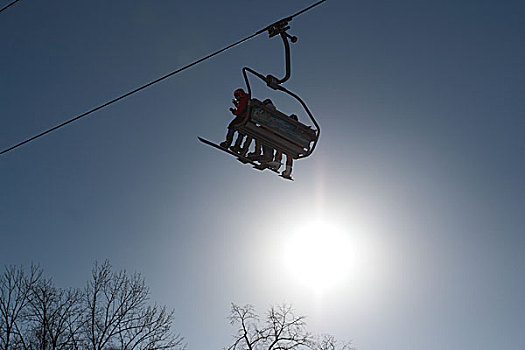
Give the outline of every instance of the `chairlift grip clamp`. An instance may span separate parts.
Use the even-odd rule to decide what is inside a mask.
[[[285,18],[272,24],[267,27],[268,33],[270,38],[287,31],[289,28],[290,30],[289,22],[293,19],[291,18]]]
[[[277,22],[272,24],[266,28],[268,30],[269,38],[271,38],[278,35],[283,35],[291,40],[292,44],[293,43],[297,42],[297,38],[298,37],[289,35],[286,31],[290,29],[289,22],[293,19],[290,17],[281,20]]]
[[[280,84],[281,84],[281,80],[272,75],[268,74],[264,79],[268,87],[273,88],[271,89],[277,90]]]

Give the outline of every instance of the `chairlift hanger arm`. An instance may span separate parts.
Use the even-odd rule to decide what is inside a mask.
[[[289,35],[286,31],[290,29],[289,23],[293,18],[293,16],[281,20],[270,25],[258,33],[261,33],[267,30],[270,38],[280,35],[284,44],[285,54],[285,76],[280,79],[270,74],[264,76],[250,68],[244,67],[242,71],[248,90],[249,95],[251,96],[251,88],[246,73],[247,71],[253,74],[265,82],[267,86],[275,90],[282,84],[291,78],[291,53],[289,40],[293,43],[297,42],[297,37]]]
[[[297,42],[297,37],[289,35],[287,32],[290,28],[289,23],[296,17],[325,2],[327,0],[320,0],[308,7],[288,17],[282,19],[257,32],[258,35],[268,30],[269,37],[271,38],[278,35],[282,38],[285,49],[285,75],[281,80],[269,74],[264,80],[268,86],[273,89],[277,89],[277,86],[287,81],[291,76],[290,47],[288,39],[293,43]]]
[[[267,27],[268,33],[270,38],[275,36],[280,35],[283,41],[285,52],[285,75],[283,78],[279,79],[271,75],[269,75],[265,78],[267,85],[274,89],[276,85],[282,84],[288,80],[291,76],[291,56],[289,40],[293,43],[297,42],[297,37],[289,35],[286,31],[290,29],[289,23],[293,17],[288,17],[277,22]]]

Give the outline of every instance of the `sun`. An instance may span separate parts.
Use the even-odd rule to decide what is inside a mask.
[[[319,293],[327,291],[339,285],[347,279],[351,271],[355,256],[348,234],[334,225],[324,221],[317,220],[300,227],[288,237],[284,245],[284,249],[283,253],[285,266],[291,278],[314,291]]]

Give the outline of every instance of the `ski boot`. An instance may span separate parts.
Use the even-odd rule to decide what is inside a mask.
[[[230,147],[230,150],[235,153],[240,153],[241,151],[241,145],[244,138],[244,135],[243,135],[239,133],[238,135],[235,143],[234,146]]]
[[[287,164],[285,171],[282,172],[281,175],[283,178],[290,179],[290,180],[292,179],[291,175],[292,171],[292,167],[288,165]]]
[[[271,170],[278,171],[281,166],[281,163],[279,161],[275,160],[274,160],[267,163],[268,166]]]
[[[228,149],[233,141],[233,133],[229,133],[231,132],[229,130],[225,141],[221,142],[219,145],[221,148]]]
[[[241,151],[241,150],[240,146],[236,145],[233,146],[229,148],[232,152],[236,153],[240,153]]]
[[[259,157],[258,161],[262,164],[269,164],[271,161],[272,163],[273,157],[266,155],[261,155],[263,156]]]
[[[249,153],[248,153],[246,157],[251,160],[254,161],[259,160],[261,158],[261,154],[257,152],[251,152]]]

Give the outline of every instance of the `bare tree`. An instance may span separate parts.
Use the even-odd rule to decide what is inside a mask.
[[[28,318],[30,322],[27,332],[32,333],[31,342],[31,347],[37,349],[45,350],[50,349],[54,350],[74,348],[75,341],[78,336],[78,331],[81,325],[81,320],[83,308],[81,303],[82,301],[82,294],[79,290],[71,289],[59,289],[54,286],[51,279],[42,279],[32,287],[32,291],[28,309]]]
[[[290,305],[271,306],[265,318],[261,321],[253,306],[249,305],[239,306],[232,303],[231,312],[229,319],[232,325],[237,325],[238,327],[234,342],[227,350],[346,350],[354,350],[349,343],[339,343],[334,337],[327,335],[315,337],[307,331],[306,326],[305,317],[296,315]]]
[[[83,332],[88,348],[93,350],[112,349],[116,348],[128,350],[141,349],[184,349],[181,336],[173,335],[170,330],[173,319],[173,311],[168,312],[165,307],[160,307],[156,305],[148,305],[150,292],[142,276],[136,273],[129,276],[124,270],[117,273],[111,272],[111,265],[107,261],[101,265],[96,264],[92,272],[92,277],[85,290],[84,296],[86,305],[85,320],[83,327]]]
[[[37,266],[32,265],[28,273],[22,267],[10,266],[4,268],[4,271],[0,278],[0,349],[9,349],[20,348],[25,349],[29,346],[25,337],[23,330],[25,319],[25,312],[31,297],[32,288],[39,280],[42,273],[41,269]]]
[[[149,301],[150,291],[140,273],[129,275],[125,271],[113,272],[108,261],[103,264],[96,264],[84,291],[70,288],[64,289],[56,288],[51,279],[44,279],[40,268],[33,266],[27,274],[22,267],[6,267],[4,272],[0,276],[0,350],[62,350],[66,349],[79,350],[109,350],[113,349],[130,350],[157,350],[166,349],[183,350],[182,337],[171,333],[174,312]]]
[[[316,341],[314,344],[314,350],[356,350],[351,344],[351,342],[341,342],[337,340],[334,336],[325,334],[321,336],[317,337]]]

